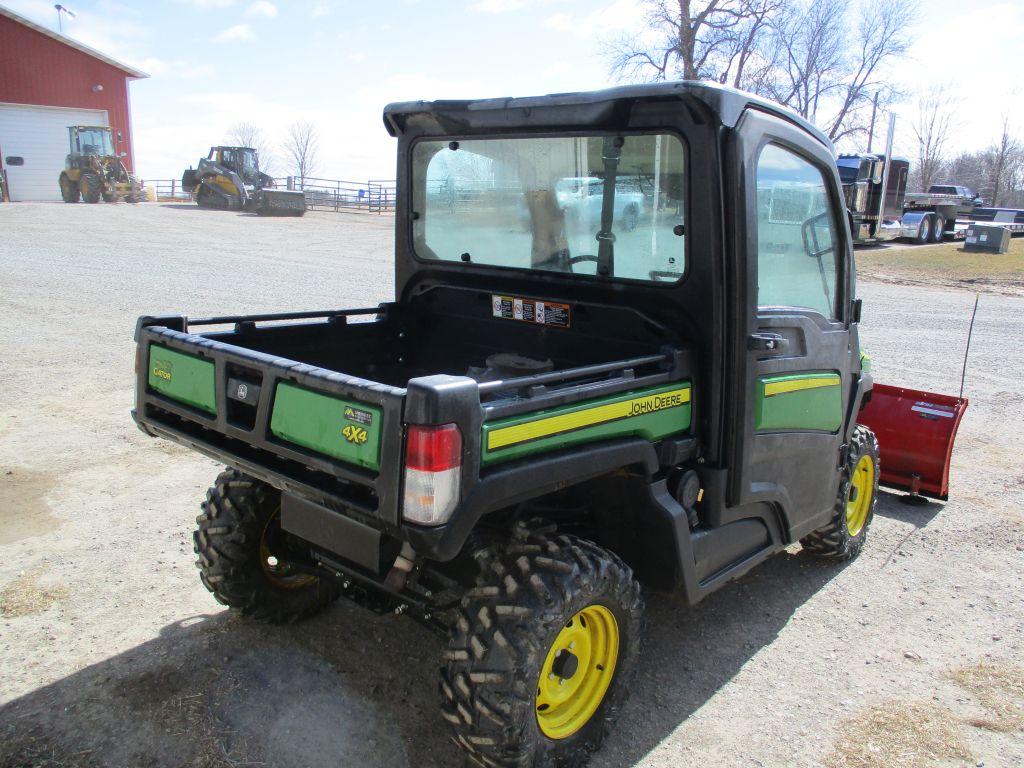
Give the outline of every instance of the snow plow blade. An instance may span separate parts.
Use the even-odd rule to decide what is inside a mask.
[[[951,453],[958,428],[969,399],[880,384],[874,384],[870,400],[857,417],[858,422],[870,428],[878,439],[880,451],[881,484],[886,486],[945,501],[948,497],[948,481]]]

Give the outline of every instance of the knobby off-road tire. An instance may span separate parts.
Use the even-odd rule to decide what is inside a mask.
[[[227,470],[219,475],[214,486],[209,489],[197,521],[198,527],[194,534],[194,548],[202,582],[219,602],[255,619],[272,623],[289,623],[314,613],[329,605],[339,594],[337,586],[328,580],[292,571],[276,561],[286,555],[289,535],[280,529],[280,494],[276,489],[236,470]]]
[[[864,545],[877,503],[879,475],[880,469],[878,444],[874,433],[866,427],[856,424],[850,443],[848,458],[843,471],[832,519],[828,525],[813,532],[800,540],[803,548],[818,556],[843,560],[848,560],[857,557]]]
[[[81,197],[79,185],[63,174],[59,179],[59,184],[61,191],[62,198],[65,203],[78,203]]]
[[[441,674],[442,713],[453,729],[453,740],[479,765],[526,768],[580,765],[597,749],[618,714],[635,675],[642,624],[643,603],[639,585],[628,566],[613,554],[588,541],[572,536],[554,534],[554,526],[544,529],[520,523],[510,543],[486,552],[477,585],[464,597],[452,633]],[[537,707],[548,711],[547,717],[560,716],[565,710],[561,703],[541,704],[541,685],[559,695],[557,671],[566,678],[566,692],[573,691],[573,676],[584,675],[575,682],[581,691],[589,679],[599,690],[596,709],[575,720],[577,730],[552,737],[546,734]],[[555,646],[588,626],[582,617],[592,617],[589,631],[614,626],[618,647],[609,670],[600,665],[599,645],[580,641],[579,646],[596,649],[589,656],[576,647],[572,670],[555,666],[562,652]],[[584,676],[598,674],[611,671],[611,679]]]
[[[101,185],[99,177],[95,174],[91,173],[83,173],[80,178],[79,186],[82,198],[86,203],[95,204],[99,202],[101,198]]]

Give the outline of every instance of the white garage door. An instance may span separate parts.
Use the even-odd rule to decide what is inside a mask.
[[[67,109],[13,104],[0,104],[0,158],[6,171],[12,201],[34,201],[61,200],[58,179],[69,150],[68,127],[74,125],[109,125],[106,110]],[[12,164],[7,158],[22,158],[23,165]]]

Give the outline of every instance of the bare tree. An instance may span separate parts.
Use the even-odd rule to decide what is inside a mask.
[[[917,0],[862,0],[858,9],[859,15],[853,53],[847,60],[847,70],[840,93],[840,104],[826,132],[832,140],[864,130],[857,122],[858,113],[871,103],[873,92],[889,93],[889,102],[898,94],[881,79],[885,66],[906,55],[910,44],[909,31],[918,11]]]
[[[844,24],[849,8],[849,0],[812,0],[808,3],[792,3],[774,20],[772,46],[781,52],[781,61],[775,81],[768,95],[815,123],[823,101],[835,96],[842,85],[846,67],[845,54],[847,31]]]
[[[739,59],[737,41],[750,36],[751,26],[752,7],[777,4],[750,0],[644,0],[647,10],[645,18],[647,34],[615,41],[606,46],[612,72],[623,79],[666,80],[675,77],[691,80],[702,79],[722,80],[721,62]],[[753,38],[763,26],[763,20],[754,31]],[[753,49],[752,42],[747,47],[748,56]]]
[[[311,122],[297,121],[290,126],[284,142],[284,151],[291,164],[295,174],[300,177],[300,182],[304,188],[305,179],[316,170],[319,138],[316,128]]]
[[[244,122],[239,122],[232,125],[229,130],[228,139],[232,144],[251,148],[257,151],[259,158],[261,171],[270,175],[276,159],[261,128],[254,123]]]
[[[917,144],[917,165],[915,171],[916,179],[922,190],[927,190],[931,185],[936,183],[945,158],[944,154],[947,141],[954,124],[954,101],[950,96],[946,95],[941,87],[935,86],[919,98],[917,117],[910,125]]]
[[[989,149],[987,153],[990,157],[990,172],[992,195],[992,206],[998,206],[1005,204],[1004,197],[1010,197],[1020,182],[1021,171],[1024,164],[1024,150],[1018,142],[1010,136],[1008,115],[1004,116],[1002,134],[998,143]]]
[[[606,46],[612,72],[621,79],[665,80],[674,77],[713,80],[749,90],[787,105],[819,125],[834,141],[866,130],[865,113],[876,96],[883,107],[899,95],[883,78],[887,65],[906,54],[909,43],[908,29],[916,11],[915,0],[702,0],[646,0],[645,33]]]

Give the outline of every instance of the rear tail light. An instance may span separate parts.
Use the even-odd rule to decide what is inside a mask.
[[[462,436],[456,424],[446,424],[437,426],[410,425],[407,432],[404,488],[403,516],[405,520],[423,525],[441,525],[447,521],[459,500],[462,462]]]

